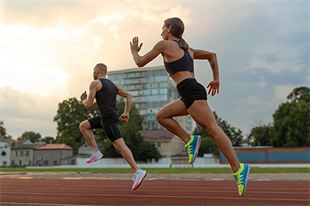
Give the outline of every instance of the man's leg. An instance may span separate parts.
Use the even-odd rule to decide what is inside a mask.
[[[86,120],[81,123],[80,124],[79,126],[80,130],[83,134],[87,140],[89,142],[92,149],[92,152],[96,152],[100,150],[98,148],[95,140],[94,137],[91,126],[88,120]]]
[[[133,157],[132,153],[125,143],[117,126],[117,124],[113,124],[108,126],[106,124],[104,127],[105,132],[109,138],[113,143],[114,147],[118,150],[127,162],[131,167],[134,173],[134,183],[132,187],[133,191],[134,190],[138,189],[145,177],[146,177],[147,173],[146,171],[139,169]]]
[[[138,171],[139,169],[139,168],[136,163],[133,157],[132,153],[125,143],[123,139],[124,138],[119,138],[113,142],[114,147],[118,150],[127,162],[131,167],[134,173]]]
[[[97,117],[81,122],[79,127],[81,131],[87,140],[90,144],[92,149],[91,155],[86,161],[86,163],[91,163],[101,159],[103,156],[101,152],[99,151],[93,134],[92,129],[93,128],[102,128],[101,124],[100,123],[101,119],[98,115]]]

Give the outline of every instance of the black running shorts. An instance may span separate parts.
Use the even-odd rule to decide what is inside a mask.
[[[187,78],[179,83],[177,86],[177,90],[179,94],[182,97],[180,98],[184,103],[187,110],[192,104],[193,104],[195,100],[207,100],[207,95],[205,87],[196,81],[196,79],[192,78]]]
[[[88,120],[90,124],[92,129],[104,129],[105,132],[109,139],[113,142],[118,139],[121,138],[122,138],[122,136],[119,129],[117,125],[117,123],[103,124],[103,123],[100,116],[97,116]]]

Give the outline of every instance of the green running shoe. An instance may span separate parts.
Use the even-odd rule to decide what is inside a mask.
[[[192,164],[195,160],[198,155],[198,153],[201,141],[201,137],[198,135],[192,135],[190,136],[191,140],[184,146],[187,147],[187,151],[189,156],[189,163]]]
[[[237,182],[239,193],[240,196],[244,196],[243,195],[245,191],[248,178],[248,176],[250,172],[250,166],[251,165],[247,164],[240,163],[240,167],[239,171],[232,175],[235,178]]]

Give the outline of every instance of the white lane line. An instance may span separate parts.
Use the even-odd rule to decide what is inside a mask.
[[[135,197],[139,198],[143,197],[148,198],[175,198],[194,199],[222,199],[247,200],[251,200],[270,201],[289,201],[310,202],[310,200],[308,199],[292,199],[272,198],[263,198],[265,197],[259,198],[247,198],[243,197],[238,198],[230,197],[214,197],[194,196],[180,196],[170,195],[166,196],[156,195],[136,195],[132,194],[128,195],[124,194],[117,195],[119,194],[72,194],[44,193],[30,193],[10,192],[0,192],[0,194],[11,194],[26,195],[45,195],[49,196],[53,195],[58,196],[89,196],[114,197],[125,197],[123,196],[131,197]]]
[[[0,202],[0,205],[40,205],[55,206],[99,206],[97,205],[81,205],[73,204],[75,205],[71,204],[62,204],[46,203],[24,203],[8,202]],[[102,206],[109,206],[107,205],[99,205]]]
[[[80,191],[123,191],[125,192],[130,190],[128,189],[104,189],[106,188],[98,189],[86,189],[64,188],[31,188],[31,190],[64,190],[69,191],[67,190]],[[265,194],[265,193],[270,194],[268,193],[281,194],[303,194],[308,195],[310,194],[310,190],[309,192],[282,192],[276,191],[278,192],[266,191],[267,192],[261,191],[251,191],[247,190],[246,193]],[[238,190],[222,190],[218,191],[214,190],[211,191],[207,190],[191,190],[191,192],[195,192],[204,193],[202,192],[209,193],[234,193]],[[0,187],[3,189],[15,189],[20,190],[22,189],[29,190],[29,187]],[[158,191],[158,190],[143,189],[143,191],[147,192]],[[168,190],[160,190],[161,192],[170,191],[170,192],[174,190],[170,190],[166,189]]]

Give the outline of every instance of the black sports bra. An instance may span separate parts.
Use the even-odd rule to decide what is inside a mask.
[[[173,62],[170,62],[168,63],[164,61],[164,63],[166,70],[169,74],[170,76],[178,72],[183,71],[187,71],[194,72],[193,61],[193,60],[189,54],[187,50],[184,50],[184,56],[181,58]],[[176,42],[178,41],[174,40],[172,40]]]

